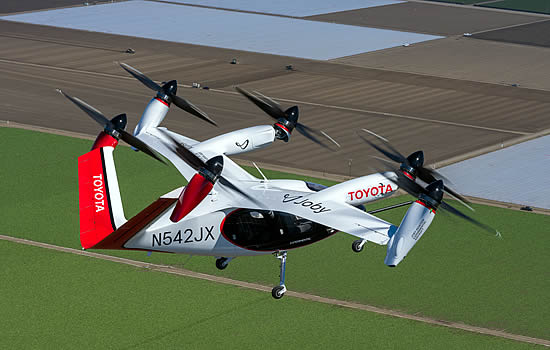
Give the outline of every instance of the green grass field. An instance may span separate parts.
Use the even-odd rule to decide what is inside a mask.
[[[550,259],[547,249],[550,245],[550,216],[475,205],[478,217],[501,231],[504,238],[499,240],[466,223],[440,213],[428,231],[402,264],[392,270],[383,264],[386,248],[369,244],[361,254],[351,252],[352,237],[341,233],[317,244],[290,252],[287,270],[287,285],[289,289],[342,299],[362,302],[443,319],[504,330],[520,334],[550,339],[550,301],[548,296]],[[3,167],[1,177],[6,184],[0,209],[4,218],[1,233],[79,249],[78,226],[77,157],[90,149],[90,141],[15,129],[0,128]],[[160,195],[184,183],[178,172],[125,147],[119,147],[115,156],[123,200],[128,218]],[[235,259],[223,273],[215,269],[213,258],[155,253],[149,258],[142,252],[106,252],[112,254],[158,263],[170,264],[198,271],[270,285],[278,282],[278,263],[272,256]],[[398,224],[406,209],[384,213],[383,218]],[[386,205],[400,198],[387,200],[378,205]],[[266,172],[267,177],[275,177],[274,173]]]
[[[497,1],[485,3],[477,6],[496,8],[513,10],[529,12],[541,13],[546,14],[550,14],[550,1],[546,0],[504,0],[500,1]]]
[[[196,349],[228,348],[233,349],[278,349],[282,347],[293,349],[356,348],[395,349],[428,348],[465,349],[528,349],[537,347],[512,341],[354,310],[291,298],[276,301],[260,292],[189,278],[180,277],[119,264],[0,240],[1,261],[0,278],[2,347],[6,349],[35,349],[39,348],[64,349],[160,349],[173,348]]]

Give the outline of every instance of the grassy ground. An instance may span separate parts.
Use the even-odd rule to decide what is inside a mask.
[[[536,346],[395,318],[290,298],[275,301],[262,293],[195,279],[179,277],[85,257],[7,242],[0,241],[2,269],[0,269],[0,300],[2,339],[2,347],[8,349],[35,349],[39,348],[72,349],[100,348],[105,349],[227,348],[252,349],[288,348],[292,349],[347,348],[405,349],[418,348],[474,349],[530,349]]]
[[[384,265],[385,248],[369,244],[362,254],[351,253],[352,237],[340,234],[314,245],[290,252],[287,270],[287,285],[290,289],[309,292],[320,295],[378,305],[433,317],[504,330],[520,334],[550,339],[550,301],[548,296],[550,257],[546,248],[550,246],[550,216],[475,205],[479,217],[500,230],[504,238],[500,241],[455,218],[439,214],[429,231],[400,266],[392,270]],[[20,130],[0,128],[1,155],[2,167],[0,176],[6,184],[0,209],[4,216],[2,233],[79,249],[78,228],[77,157],[89,149],[90,141]],[[165,167],[124,147],[119,147],[115,155],[123,199],[128,218],[160,195],[182,184],[184,179],[173,169]],[[158,254],[149,258],[142,252],[108,252],[117,255],[158,263],[171,264],[199,271],[273,285],[278,279],[278,264],[271,256],[235,259],[224,272],[216,271],[213,258]],[[398,224],[406,208],[384,213],[383,218]],[[385,205],[401,199],[391,199],[380,203]],[[274,177],[274,173],[265,173],[269,177]]]
[[[501,1],[498,1],[486,3],[478,6],[505,9],[522,11],[539,13],[550,14],[550,1],[546,0],[505,0]]]

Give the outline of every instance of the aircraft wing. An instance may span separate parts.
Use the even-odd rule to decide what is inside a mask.
[[[190,148],[194,145],[200,143],[197,141],[170,131],[165,128],[149,128],[144,132],[140,133],[136,137],[157,151],[174,165],[182,175],[188,182],[197,172],[189,165],[175,154],[170,148],[165,145],[170,143],[159,129],[162,129],[176,140],[184,145],[188,148]]]
[[[293,214],[305,218],[323,225],[378,244],[383,245],[387,244],[389,240],[389,234],[396,231],[397,227],[383,220],[345,203],[327,200],[320,201],[315,199],[317,193],[303,192],[283,189],[271,188],[260,185],[247,189],[247,193],[259,199],[264,206],[263,210],[279,211]]]

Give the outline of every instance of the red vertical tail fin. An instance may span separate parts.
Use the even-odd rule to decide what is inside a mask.
[[[117,143],[113,137],[101,133],[91,151],[79,157],[78,162],[79,190],[80,233],[81,246],[86,249],[94,246],[127,221],[124,216],[123,210],[113,157],[113,151]]]

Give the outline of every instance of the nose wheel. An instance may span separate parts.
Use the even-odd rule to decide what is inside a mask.
[[[277,286],[272,289],[272,294],[273,298],[277,299],[281,299],[286,291],[286,287],[283,285],[281,286]]]
[[[361,239],[359,240],[355,240],[352,245],[352,250],[357,253],[361,252],[362,251],[364,246],[366,242],[366,240]]]
[[[276,299],[281,299],[284,295],[287,290],[285,284],[284,285],[285,279],[285,275],[286,265],[287,251],[283,251],[281,252],[274,253],[275,257],[280,260],[280,280],[279,285],[273,288],[272,291],[272,297]]]

